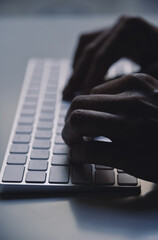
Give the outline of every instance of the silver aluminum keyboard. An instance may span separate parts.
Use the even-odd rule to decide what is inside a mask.
[[[84,190],[99,190],[104,191],[113,190],[119,190],[135,191],[140,190],[140,181],[134,177],[127,174],[122,171],[108,167],[88,164],[77,166],[70,164],[68,157],[69,148],[64,142],[61,136],[61,132],[64,124],[64,118],[70,103],[62,101],[62,90],[68,75],[70,71],[69,66],[69,61],[66,59],[31,59],[28,64],[18,106],[11,134],[1,171],[0,178],[0,188],[1,192],[19,192],[54,191],[75,190],[73,191]],[[123,61],[107,73],[112,77],[118,74],[122,71],[126,73],[132,71],[130,62]]]

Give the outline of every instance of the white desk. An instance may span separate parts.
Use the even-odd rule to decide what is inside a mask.
[[[115,197],[108,197],[105,195],[84,195],[56,194],[52,197],[15,199],[0,199],[0,240],[47,240],[51,239],[56,240],[82,240],[92,240],[109,239],[107,240],[141,239],[145,240],[158,239],[158,191],[154,185],[143,181],[142,186],[142,194],[138,197],[134,197],[119,199]],[[63,18],[52,18],[26,19],[22,18],[14,19],[0,19],[0,123],[0,162],[2,162],[12,124],[27,61],[31,57],[70,57],[76,42],[78,34],[82,31],[94,29],[105,26],[115,19],[113,18],[98,17],[84,18]]]

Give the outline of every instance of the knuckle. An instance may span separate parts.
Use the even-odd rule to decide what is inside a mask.
[[[126,15],[122,15],[118,20],[118,22],[125,23],[132,17]]]
[[[120,33],[125,34],[126,34],[125,37],[127,34],[131,34],[133,33],[134,35],[135,31],[137,34],[137,31],[141,31],[142,33],[142,28],[143,30],[145,26],[145,22],[142,18],[138,17],[122,16],[119,20],[117,24],[118,24],[118,28],[120,29]]]
[[[94,61],[96,65],[98,65],[102,63],[103,59],[103,54],[99,52],[97,52],[94,57]]]
[[[90,44],[86,47],[85,48],[83,54],[87,57],[91,57],[95,52],[95,48],[94,44]]]
[[[71,105],[71,110],[73,110],[77,108],[80,108],[83,104],[85,100],[85,97],[83,96],[77,96],[72,100]]]
[[[142,103],[143,105],[144,98],[143,94],[139,92],[133,92],[129,94],[129,100],[130,106],[132,106],[135,110],[136,111],[140,109],[141,109]]]
[[[144,82],[145,79],[146,81],[147,75],[148,74],[143,74],[138,73],[134,74],[131,74],[127,75],[125,79],[123,80],[128,81],[126,82],[130,85],[131,83],[134,87],[136,84],[136,87],[138,83],[143,82]]]
[[[86,33],[82,33],[79,37],[79,43],[83,43],[87,37],[87,34]]]
[[[153,78],[148,75],[143,73],[144,74],[140,73],[135,73],[137,74],[128,75],[126,79],[124,79],[128,81],[124,81],[124,85],[126,90],[130,89],[128,88],[132,89],[132,91],[139,93],[144,91],[148,91],[148,92],[152,90],[153,80]]]
[[[125,25],[134,25],[140,23],[138,22],[142,22],[142,18],[138,17],[128,16],[126,15],[124,15],[120,17],[118,21],[119,22],[123,23]]]
[[[151,77],[147,74],[143,73],[135,73],[137,74],[133,74],[133,79],[138,82],[147,82],[145,81]]]
[[[128,84],[133,84],[137,83],[138,79],[134,74],[130,74],[126,76],[128,77],[124,80],[128,82]]]

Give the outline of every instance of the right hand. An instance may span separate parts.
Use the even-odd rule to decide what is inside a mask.
[[[158,171],[157,148],[158,124],[158,81],[150,76],[143,74],[132,74],[105,83],[92,89],[92,90],[90,95],[78,96],[74,98],[71,104],[66,117],[66,122],[62,134],[64,140],[70,147],[70,158],[72,162],[82,164],[89,163],[114,167],[115,168],[123,169],[127,173],[140,178],[158,183]],[[100,136],[104,136],[109,138],[113,141],[111,143],[95,141],[86,141],[85,137],[97,137]]]
[[[138,64],[143,68],[147,67],[158,61],[158,29],[140,18],[136,17],[121,17],[113,27],[96,32],[82,35],[78,46],[76,52],[73,64],[73,73],[68,83],[63,92],[63,98],[68,100],[72,99],[75,95],[75,93],[79,91],[83,94],[88,94],[93,87],[98,85],[103,82],[103,78],[111,65],[118,60],[123,57],[129,58]]]

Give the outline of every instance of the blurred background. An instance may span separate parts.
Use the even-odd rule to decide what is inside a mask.
[[[48,57],[66,57],[71,59],[73,53],[76,46],[78,37],[81,32],[83,32],[105,27],[115,20],[121,15],[125,14],[134,15],[140,15],[151,20],[155,17],[154,23],[157,23],[158,1],[154,0],[0,0],[0,113],[0,160],[2,160],[4,155],[13,121],[25,70],[28,60],[32,57],[39,57],[43,58]]]
[[[49,15],[68,14],[78,15],[83,14],[87,15],[101,14],[105,15],[106,14],[113,14],[117,15],[126,14],[137,14],[141,15],[150,14],[157,14],[158,6],[158,1],[154,0],[24,0],[0,0],[0,15],[3,16],[7,15],[14,16],[25,15],[23,16],[38,15]]]

